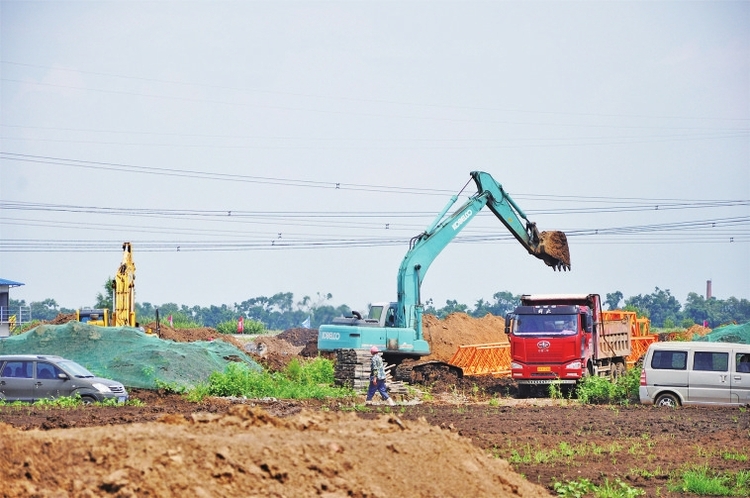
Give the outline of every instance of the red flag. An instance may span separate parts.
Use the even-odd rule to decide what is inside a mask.
[[[240,315],[238,322],[237,330],[240,334],[244,333],[244,318],[241,316]]]
[[[170,313],[168,321],[169,320],[170,327],[173,327],[173,319],[171,314]]]

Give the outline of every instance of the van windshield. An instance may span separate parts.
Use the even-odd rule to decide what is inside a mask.
[[[70,360],[60,361],[59,366],[75,377],[80,378],[93,378],[95,374],[93,374],[84,367],[77,363]]]
[[[554,315],[517,315],[513,327],[513,334],[520,336],[567,336],[576,335],[578,327],[578,316],[575,314],[558,314]]]

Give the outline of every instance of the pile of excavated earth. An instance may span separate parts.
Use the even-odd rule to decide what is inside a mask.
[[[304,411],[287,418],[275,418],[256,406],[234,405],[225,414],[195,413],[188,419],[180,415],[163,415],[157,422],[64,429],[22,431],[0,422],[4,464],[0,469],[0,496],[109,496],[124,497],[147,496],[245,497],[258,496],[295,497],[320,496],[337,497],[444,496],[540,497],[549,495],[543,487],[530,483],[514,471],[507,462],[490,456],[453,431],[428,424],[425,420],[403,420],[392,414],[365,421],[354,413]]]

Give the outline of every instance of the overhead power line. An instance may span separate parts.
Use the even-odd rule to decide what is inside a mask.
[[[145,174],[201,179],[292,186],[377,192],[396,192],[423,195],[446,195],[444,190],[392,186],[388,187],[339,182],[328,182],[267,177],[170,168],[141,166],[131,165],[119,163],[70,159],[5,152],[0,152],[0,158],[8,160],[82,168],[97,170],[133,172]]]
[[[41,164],[110,171],[120,171],[170,177],[181,177],[222,181],[280,185],[300,187],[382,192],[416,195],[451,195],[454,191],[444,189],[432,189],[383,185],[374,185],[329,181],[315,181],[273,177],[266,177],[174,168],[152,167],[101,161],[92,161],[0,151],[0,159]],[[533,194],[512,194],[519,199],[525,198],[556,201],[570,201],[596,203],[606,203],[610,206],[597,210],[591,210],[584,208],[557,208],[553,210],[535,211],[539,214],[576,213],[595,212],[618,212],[630,210],[659,210],[718,207],[750,206],[750,199],[736,199],[704,200],[668,198],[652,199],[637,197],[609,197]],[[629,204],[631,209],[618,208],[616,204]],[[96,209],[105,210],[109,208],[96,208],[70,207],[70,209]],[[209,211],[194,211],[202,213],[209,213]],[[216,211],[220,215],[227,211]],[[186,213],[184,209],[175,212]],[[69,208],[61,206],[61,211]],[[232,211],[238,214],[242,211]]]
[[[745,243],[750,242],[750,217],[731,218],[632,226],[569,230],[565,232],[568,238],[578,244],[672,244]],[[243,241],[176,239],[176,235],[190,233],[177,231],[164,233],[165,240],[141,240],[137,242],[140,251],[147,252],[190,251],[236,251],[343,248],[368,247],[407,246],[410,236],[396,237],[313,236],[271,237],[260,234],[246,234]],[[111,240],[63,239],[2,239],[0,243],[0,252],[111,252],[113,244]],[[488,233],[460,235],[455,239],[455,243],[475,243],[506,242],[514,240],[513,235],[504,231],[500,233],[494,230]]]

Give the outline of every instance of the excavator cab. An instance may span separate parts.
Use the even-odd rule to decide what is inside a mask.
[[[77,309],[76,316],[77,321],[91,325],[94,325],[108,327],[110,323],[109,310],[105,308],[106,309]]]

